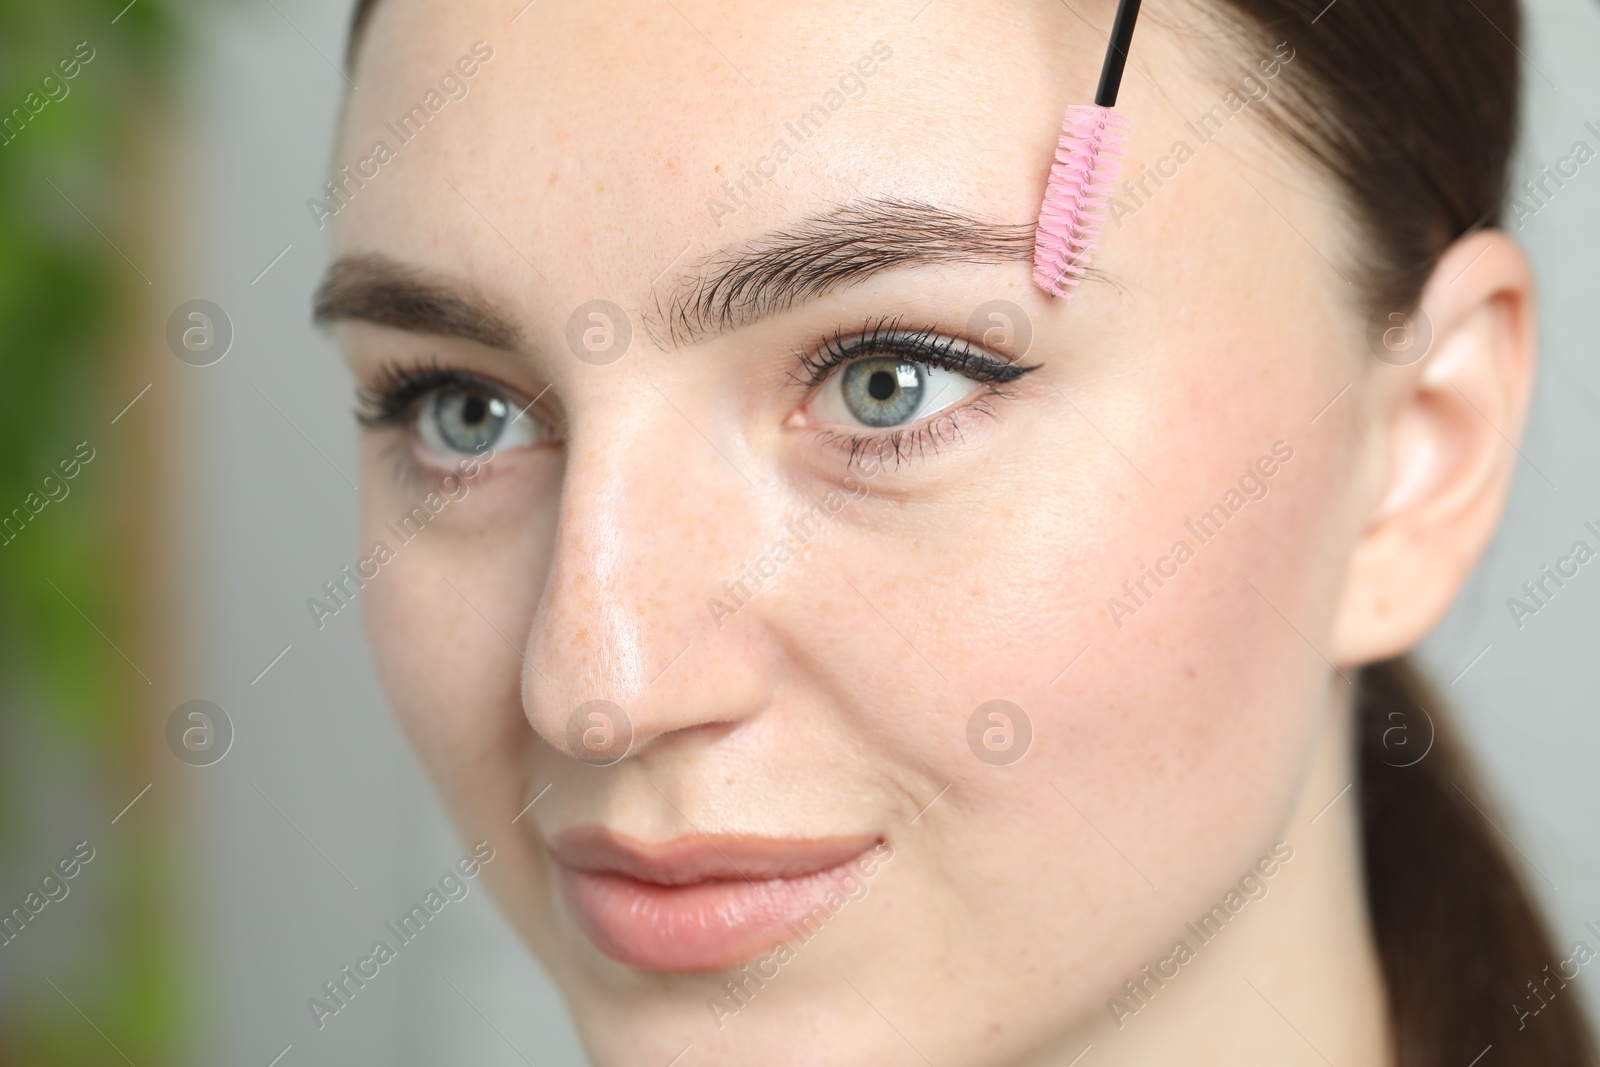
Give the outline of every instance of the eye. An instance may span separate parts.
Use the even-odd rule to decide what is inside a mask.
[[[496,452],[530,446],[552,438],[549,427],[540,419],[515,406],[503,395],[487,387],[468,382],[440,387],[424,397],[417,409],[417,432],[423,443],[432,452],[445,457],[479,455],[493,448]]]
[[[897,316],[867,320],[860,330],[847,335],[842,328],[795,354],[801,370],[793,379],[807,390],[807,399],[785,425],[822,431],[818,440],[848,451],[848,463],[855,464],[864,457],[891,456],[897,463],[909,457],[938,451],[941,444],[962,439],[961,417],[967,410],[992,414],[987,402],[1012,397],[1006,387],[1040,366],[1019,364],[961,336],[931,325],[907,330]]]
[[[821,386],[812,404],[813,417],[820,423],[888,430],[915,422],[964,400],[980,388],[979,382],[950,370],[893,356],[875,356],[847,362]]]

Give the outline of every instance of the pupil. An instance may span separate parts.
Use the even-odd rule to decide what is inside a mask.
[[[868,380],[867,391],[872,398],[878,401],[885,401],[895,392],[898,383],[895,375],[888,371],[879,370],[872,373]]]
[[[482,422],[487,412],[487,403],[481,396],[473,395],[465,398],[463,409],[463,421],[469,424],[476,424]]]

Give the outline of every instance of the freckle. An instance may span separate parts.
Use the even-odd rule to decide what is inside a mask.
[[[595,184],[595,192],[600,193],[604,192],[604,186],[603,182],[597,181]]]
[[[559,181],[560,176],[558,172],[552,172],[549,177],[548,182],[548,186],[551,187],[555,186]]]
[[[714,172],[720,174],[721,170],[720,164],[716,164],[714,167]]]

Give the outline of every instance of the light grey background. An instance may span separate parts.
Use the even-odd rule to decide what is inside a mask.
[[[1600,567],[1587,566],[1535,615],[1516,626],[1506,602],[1581,537],[1596,547],[1596,539],[1582,528],[1587,519],[1600,529],[1600,306],[1595,302],[1600,233],[1600,161],[1592,161],[1519,230],[1508,218],[1508,229],[1526,244],[1540,278],[1543,367],[1507,521],[1449,619],[1425,644],[1424,655],[1501,795],[1509,819],[1500,823],[1535,869],[1529,879],[1547,902],[1556,943],[1567,949],[1580,937],[1595,946],[1583,923],[1600,924],[1600,639]],[[1541,0],[1532,7],[1525,83],[1528,100],[1518,182],[1568,155],[1579,138],[1597,149],[1600,139],[1584,123],[1600,128],[1600,6],[1583,0]],[[1586,992],[1593,1016],[1600,1016],[1600,984],[1589,977]]]
[[[202,296],[229,310],[238,333],[233,352],[215,368],[162,372],[161,381],[184,391],[180,447],[172,460],[184,502],[172,549],[186,621],[186,676],[235,718],[235,751],[214,769],[185,771],[186,882],[209,907],[193,916],[193,944],[209,974],[197,994],[197,1062],[265,1065],[291,1044],[281,1064],[580,1064],[583,1059],[557,997],[481,890],[449,908],[320,1033],[304,1004],[342,965],[353,962],[462,853],[379,697],[357,617],[346,610],[315,632],[303,602],[355,556],[355,443],[349,383],[332,345],[308,326],[308,299],[328,251],[304,204],[320,187],[344,83],[337,70],[348,4],[323,0],[274,0],[274,5],[216,5],[192,29],[181,152],[187,184],[173,189],[172,215],[185,226],[190,247],[170,303]],[[1591,564],[1519,632],[1504,602],[1600,517],[1600,359],[1596,359],[1596,240],[1600,233],[1600,161],[1594,161],[1521,231],[1543,278],[1546,365],[1508,523],[1457,609],[1424,650],[1504,799],[1504,828],[1519,844],[1550,907],[1558,942],[1569,946],[1600,913],[1600,723],[1595,712],[1600,681],[1600,563]],[[1600,114],[1600,12],[1584,0],[1539,0],[1528,45],[1531,128],[1521,155],[1527,170],[1557,160]],[[1600,986],[1590,981],[1585,994],[1600,1007]],[[285,245],[289,252],[253,283]]]

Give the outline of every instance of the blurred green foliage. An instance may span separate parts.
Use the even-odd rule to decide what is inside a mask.
[[[141,241],[140,204],[161,172],[150,164],[149,133],[167,128],[180,5],[161,0],[0,0],[0,400],[0,518],[45,497],[43,479],[84,440],[96,451],[62,500],[43,506],[20,531],[0,538],[0,687],[6,751],[0,751],[0,882],[9,910],[41,872],[19,868],[20,855],[37,853],[38,797],[25,796],[32,742],[120,799],[138,773],[139,752],[148,750],[150,690],[86,621],[114,636],[138,633],[150,616],[142,606],[138,537],[128,536],[126,487],[144,484],[126,426],[110,426],[136,354],[149,348],[119,340],[147,318],[139,307],[154,291],[110,241],[154,271],[159,252]],[[173,885],[160,842],[130,821],[102,831],[92,875],[104,881],[66,922],[93,931],[72,941],[73,958],[49,961],[52,974],[16,973],[12,945],[0,1026],[0,1064],[173,1063],[181,1043],[180,974],[163,906]],[[60,64],[93,53],[69,80]],[[45,844],[66,852],[71,840]]]

